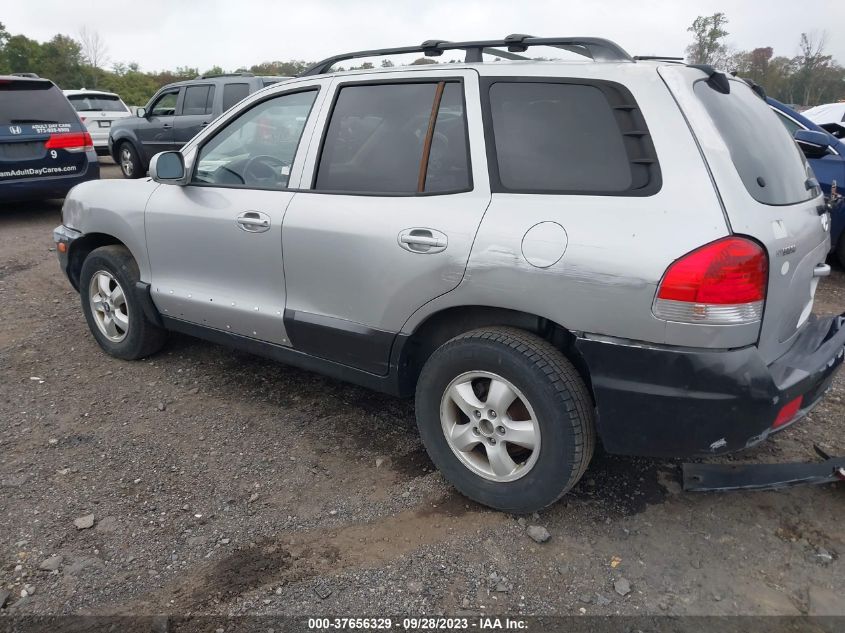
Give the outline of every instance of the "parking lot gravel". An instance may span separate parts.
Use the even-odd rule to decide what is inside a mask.
[[[60,221],[60,201],[0,206],[0,597],[2,614],[333,614],[344,615],[433,614],[845,614],[840,588],[845,584],[845,483],[761,493],[695,494],[680,490],[680,462],[612,457],[599,452],[577,488],[541,514],[519,517],[487,510],[457,495],[433,468],[416,436],[412,403],[175,334],[162,352],[141,362],[125,362],[104,355],[88,332],[77,295],[59,271],[50,232]],[[840,456],[845,452],[845,374],[840,373],[823,404],[804,421],[756,448],[721,461],[813,461],[813,442]],[[818,290],[817,312],[845,312],[845,272],[838,267]],[[119,177],[115,165],[104,163],[104,177]]]

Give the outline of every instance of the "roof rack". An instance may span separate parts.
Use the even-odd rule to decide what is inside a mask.
[[[195,79],[207,79],[223,77],[255,77],[254,73],[250,72],[235,72],[233,73],[207,74],[198,75]]]
[[[682,62],[686,59],[683,57],[674,56],[652,55],[637,55],[632,58],[636,61],[669,61]]]
[[[545,38],[522,34],[512,34],[501,40],[487,40],[456,42],[441,40],[428,40],[417,46],[413,46],[368,50],[340,54],[325,59],[304,70],[301,76],[325,74],[334,64],[343,61],[359,58],[416,53],[421,53],[429,57],[438,57],[448,50],[465,50],[465,63],[482,62],[482,52],[506,59],[519,60],[530,59],[516,53],[525,52],[530,46],[547,46],[566,50],[599,61],[635,61],[632,57],[616,43],[606,39],[590,37],[553,37]]]

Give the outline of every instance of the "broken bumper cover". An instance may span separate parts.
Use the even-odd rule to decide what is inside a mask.
[[[598,432],[607,451],[618,454],[663,457],[681,457],[719,454],[750,447],[801,418],[819,402],[845,358],[845,318],[844,314],[836,317],[812,317],[787,353],[770,365],[765,365],[755,346],[727,351],[693,350],[649,345],[605,338],[578,337],[576,344],[588,367],[598,412]],[[800,398],[797,410],[774,429],[774,423],[784,406]]]
[[[824,462],[808,463],[762,464],[683,464],[683,478],[684,490],[698,492],[744,490],[773,490],[800,485],[819,485],[845,480],[845,457],[827,457]]]

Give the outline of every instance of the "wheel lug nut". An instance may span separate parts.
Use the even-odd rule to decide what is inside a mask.
[[[496,439],[491,437],[492,438],[488,438],[488,442],[491,446],[496,444]]]
[[[489,413],[489,418],[491,419],[495,419],[497,416],[496,412],[494,410],[490,410]]]
[[[496,429],[497,433],[501,434],[499,435],[504,435],[506,431],[505,427],[502,426],[498,426]]]
[[[476,436],[480,435],[480,431],[479,431],[478,427],[474,427],[473,426],[472,431]]]
[[[479,410],[475,410],[474,413],[474,415],[476,419],[480,419],[481,417],[481,413]]]

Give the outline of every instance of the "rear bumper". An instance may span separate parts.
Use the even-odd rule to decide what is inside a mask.
[[[52,176],[24,178],[10,181],[0,181],[0,201],[9,202],[58,198],[64,198],[69,191],[76,185],[86,181],[99,179],[100,171],[95,152],[88,152],[88,163],[85,171],[69,176]]]
[[[790,349],[772,364],[766,365],[755,347],[721,351],[694,350],[654,346],[605,338],[580,337],[576,343],[589,369],[598,412],[598,430],[605,448],[611,453],[663,457],[683,457],[731,452],[752,446],[803,417],[820,401],[845,358],[845,318],[844,314],[837,317],[811,318]],[[800,398],[798,410],[775,428],[774,424],[782,408]]]

